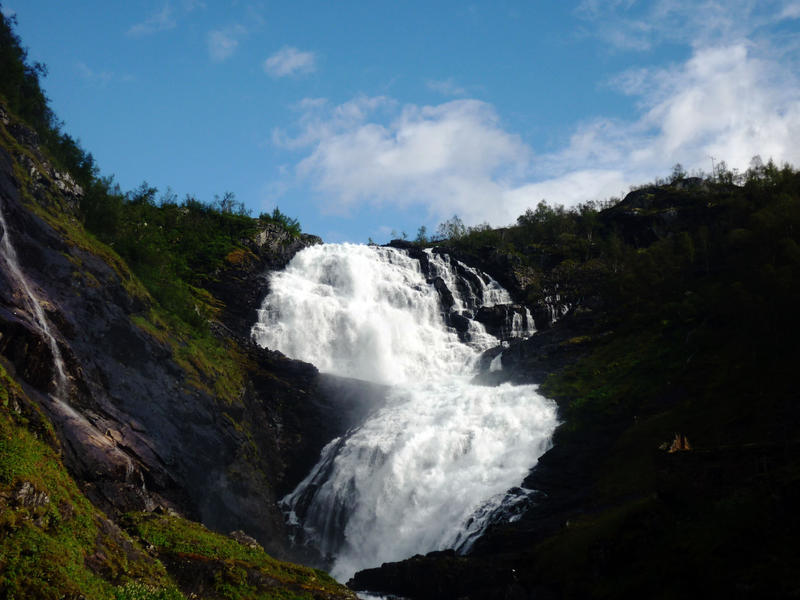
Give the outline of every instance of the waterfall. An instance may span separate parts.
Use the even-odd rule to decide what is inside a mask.
[[[28,312],[33,318],[37,327],[46,341],[51,351],[56,371],[56,386],[55,395],[60,398],[65,397],[68,389],[68,382],[66,374],[64,361],[56,340],[52,332],[38,296],[34,292],[29,283],[27,278],[20,268],[16,252],[11,242],[9,232],[2,208],[0,205],[0,229],[3,233],[0,239],[0,255],[6,264],[11,277],[23,292],[22,299]]]
[[[499,507],[519,501],[529,490],[509,495],[549,446],[556,423],[555,405],[537,393],[536,385],[485,387],[470,384],[480,353],[502,342],[487,332],[481,323],[470,319],[467,340],[447,324],[448,311],[469,316],[482,307],[512,303],[508,293],[491,278],[448,257],[429,253],[425,264],[398,249],[346,244],[313,246],[298,253],[284,271],[271,274],[270,290],[251,333],[258,344],[315,364],[320,370],[392,385],[388,401],[357,428],[327,445],[314,469],[283,502],[291,519],[323,554],[333,558],[332,575],[344,581],[356,571],[436,549],[465,548],[480,535]],[[509,321],[503,329],[517,335],[529,335],[532,322],[512,311],[505,313]],[[451,307],[442,307],[441,280],[453,297]]]
[[[144,489],[141,473],[136,473],[133,461],[125,452],[118,447],[115,441],[100,430],[85,416],[68,404],[69,384],[63,357],[42,306],[42,302],[34,290],[26,275],[21,269],[15,249],[11,242],[9,230],[0,204],[0,257],[7,267],[6,271],[20,292],[26,311],[50,348],[56,373],[55,390],[49,395],[49,402],[43,406],[53,417],[53,421],[60,429],[68,446],[78,453],[83,452],[85,460],[91,463],[95,476],[111,473],[114,478],[120,471],[125,473],[125,482],[136,482]]]

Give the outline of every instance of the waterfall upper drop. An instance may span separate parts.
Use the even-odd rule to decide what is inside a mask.
[[[437,549],[468,546],[481,532],[510,489],[518,485],[548,447],[556,422],[555,405],[538,394],[535,386],[482,387],[470,383],[480,353],[501,343],[476,317],[481,313],[492,313],[493,333],[508,337],[530,335],[533,321],[525,309],[511,306],[509,294],[491,278],[448,257],[427,252],[415,258],[398,249],[344,244],[312,246],[298,253],[284,271],[272,274],[269,291],[252,334],[257,343],[314,364],[322,371],[392,385],[387,402],[356,429],[328,444],[312,473],[282,502],[320,552],[334,559],[332,575],[344,580],[357,570]]]

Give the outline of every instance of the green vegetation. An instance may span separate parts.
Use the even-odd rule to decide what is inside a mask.
[[[313,598],[322,595],[336,597],[356,597],[322,571],[275,560],[263,552],[260,547],[243,545],[234,539],[211,532],[201,525],[168,515],[157,515],[150,513],[135,513],[127,516],[125,526],[135,536],[154,548],[157,555],[167,564],[178,564],[189,558],[195,565],[193,576],[182,583],[182,587],[203,597],[207,595],[228,600],[263,599]]]
[[[68,171],[83,185],[95,177],[97,171],[92,155],[85,152],[77,141],[62,131],[63,123],[59,121],[48,104],[48,100],[40,85],[40,78],[46,76],[47,72],[45,65],[38,63],[29,64],[27,60],[27,52],[13,29],[16,22],[15,17],[10,17],[0,14],[0,94],[2,102],[7,106],[9,110],[27,122],[35,130],[43,144],[59,166]]]
[[[129,535],[112,523],[85,498],[60,461],[58,443],[48,420],[0,365],[0,597],[53,599],[85,597],[100,600],[182,600],[199,591],[201,597],[232,599],[314,598],[319,596],[345,598],[355,596],[323,572],[275,560],[257,546],[250,547],[174,515],[132,514],[122,521]]]
[[[95,181],[87,190],[81,204],[86,229],[121,256],[163,309],[201,332],[214,310],[198,290],[211,281],[219,270],[227,266],[226,257],[235,250],[240,250],[258,228],[258,223],[240,210],[232,210],[232,195],[228,194],[213,207],[189,197],[179,204],[170,192],[156,200],[157,190],[144,183],[132,193],[124,194],[107,179]]]
[[[123,192],[111,177],[100,177],[92,157],[62,131],[41,89],[40,80],[47,72],[41,64],[27,65],[27,54],[13,30],[14,19],[0,14],[0,65],[5,76],[0,81],[0,100],[10,109],[12,122],[19,116],[38,133],[47,159],[72,173],[84,190],[77,206],[65,205],[52,182],[40,186],[30,173],[16,165],[25,204],[75,246],[100,257],[115,270],[126,289],[145,309],[132,317],[135,323],[171,347],[175,360],[187,371],[187,383],[231,403],[239,397],[243,375],[240,357],[212,334],[208,325],[223,307],[207,289],[225,268],[239,268],[255,258],[248,241],[269,223],[285,230],[291,240],[301,233],[300,224],[277,209],[254,220],[230,191],[208,204],[188,196],[181,202],[170,189],[161,194],[145,182],[131,192]],[[32,165],[40,178],[49,178],[49,169],[40,155],[14,138],[6,127],[0,126],[1,143]],[[76,265],[76,276],[81,277],[80,265]]]
[[[114,591],[114,600],[185,600],[185,596],[175,587],[161,588],[140,583],[135,581],[132,581],[124,585],[117,587]]]
[[[83,596],[100,599],[122,598],[181,599],[161,564],[149,557],[85,498],[60,461],[56,438],[46,418],[0,365],[0,513],[0,597],[54,599]],[[134,596],[126,592],[134,580],[150,594]]]
[[[291,237],[298,238],[301,233],[301,227],[298,220],[289,217],[280,211],[280,209],[276,206],[272,213],[260,213],[259,220],[263,223],[270,223],[275,224],[282,228],[289,233]]]
[[[75,214],[65,207],[30,193],[29,203],[39,214],[78,245],[110,259],[112,265],[121,258],[163,310],[192,327],[198,336],[206,334],[207,320],[214,312],[201,288],[213,281],[220,269],[228,265],[227,257],[246,251],[247,241],[261,227],[269,223],[281,227],[294,239],[301,234],[300,224],[277,209],[254,220],[230,191],[206,204],[189,195],[181,202],[169,189],[159,197],[158,190],[144,183],[135,190],[124,193],[111,177],[101,177],[91,154],[86,153],[74,139],[62,132],[63,124],[56,118],[40,85],[40,79],[46,75],[46,68],[38,63],[28,64],[26,51],[13,29],[15,18],[0,15],[0,102],[35,130],[45,151],[57,166],[69,172],[84,190],[77,213],[85,229],[96,240],[92,240],[73,223]],[[46,172],[39,160],[4,131],[4,141],[35,163],[40,174]],[[20,173],[21,181],[30,181],[30,174]],[[126,267],[121,267],[123,280],[128,280]],[[46,191],[38,190],[39,195],[49,195]]]

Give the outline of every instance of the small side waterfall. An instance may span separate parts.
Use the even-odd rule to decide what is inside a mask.
[[[0,226],[3,232],[0,242],[0,255],[6,264],[9,273],[22,292],[22,299],[28,312],[33,318],[37,327],[46,341],[51,351],[56,372],[56,386],[54,395],[59,398],[66,397],[68,390],[68,381],[66,373],[64,360],[55,338],[51,331],[49,324],[39,299],[31,287],[26,276],[21,270],[15,249],[11,242],[9,232],[3,211],[0,204]]]
[[[505,508],[507,516],[531,493],[516,487],[548,447],[556,422],[555,406],[530,385],[486,387],[471,384],[479,355],[502,342],[474,317],[488,310],[498,323],[496,330],[519,336],[530,335],[533,325],[528,311],[510,307],[512,300],[505,290],[486,275],[442,255],[427,253],[427,267],[401,250],[346,244],[313,246],[298,253],[284,271],[272,274],[269,292],[251,335],[258,344],[315,364],[320,370],[392,385],[387,403],[356,429],[328,444],[315,468],[282,503],[304,538],[333,559],[332,575],[344,581],[357,570],[437,549],[452,548],[466,549]]]
[[[138,483],[144,488],[140,473],[136,473],[134,464],[129,456],[117,446],[116,442],[102,432],[82,414],[77,411],[68,403],[70,388],[70,383],[66,372],[64,359],[41,304],[40,300],[20,266],[15,249],[11,241],[9,231],[3,210],[0,204],[0,258],[5,263],[6,271],[15,284],[25,308],[50,349],[55,370],[55,388],[49,396],[50,401],[43,407],[52,414],[53,421],[60,429],[68,444],[75,452],[82,453],[85,461],[92,462],[94,474],[111,473],[114,479],[122,472],[126,481]]]

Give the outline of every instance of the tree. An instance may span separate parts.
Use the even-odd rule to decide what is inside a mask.
[[[673,167],[672,172],[670,178],[670,183],[674,183],[678,181],[682,180],[687,176],[687,172],[681,164],[682,163],[676,163]]]
[[[454,215],[451,219],[445,221],[439,224],[437,228],[437,238],[444,240],[456,240],[465,236],[467,232],[467,229],[458,215]]]
[[[259,217],[260,220],[271,222],[281,226],[294,237],[296,238],[300,236],[302,230],[298,219],[292,218],[285,214],[276,206],[271,214],[269,213],[261,213]]]
[[[228,214],[234,214],[242,216],[250,216],[250,211],[245,206],[243,202],[237,201],[234,192],[226,191],[221,198],[216,194],[214,203],[220,212]]]

